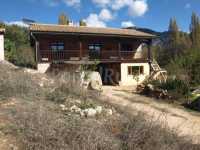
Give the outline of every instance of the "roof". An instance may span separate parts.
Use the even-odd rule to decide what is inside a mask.
[[[116,36],[120,36],[137,37],[153,38],[156,36],[148,33],[147,33],[135,30],[136,29],[126,29],[108,28],[98,28],[94,27],[76,26],[60,25],[42,24],[31,24],[30,27],[30,31],[33,32],[48,32],[65,33],[73,33],[89,35],[91,34],[95,35],[99,35]]]
[[[5,29],[4,28],[0,28],[0,33],[4,33],[5,31]]]

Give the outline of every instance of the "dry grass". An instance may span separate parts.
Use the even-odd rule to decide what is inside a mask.
[[[24,71],[22,69],[10,68],[6,65],[2,65],[1,63],[0,68],[0,99],[6,99],[12,97],[25,97],[27,98],[40,96],[38,95],[41,94],[41,89],[37,83],[33,81],[32,76],[27,73],[24,73]]]
[[[36,103],[29,103],[28,105],[22,106],[15,111],[13,119],[13,124],[15,127],[14,133],[19,137],[19,142],[24,145],[23,149],[28,150],[45,150],[53,150],[51,149],[60,150],[64,149],[67,150],[115,150],[162,150],[195,150],[199,149],[199,145],[193,145],[190,140],[182,137],[178,137],[175,132],[171,130],[165,126],[161,127],[153,122],[148,122],[144,120],[143,114],[138,115],[133,117],[128,116],[125,114],[118,115],[114,115],[110,117],[90,118],[81,118],[76,115],[65,115],[59,110],[55,103],[45,101],[41,101]]]
[[[12,124],[11,133],[15,135],[22,146],[21,150],[148,150],[181,150],[196,150],[200,149],[200,146],[191,144],[191,140],[180,137],[177,136],[174,131],[170,130],[167,126],[163,125],[163,127],[155,124],[155,122],[146,122],[143,115],[131,116],[127,115],[123,109],[123,111],[117,110],[119,114],[115,114],[111,116],[102,116],[94,118],[82,118],[75,114],[63,113],[58,106],[57,102],[60,103],[66,102],[66,98],[70,96],[74,96],[72,99],[76,100],[77,96],[84,102],[88,99],[88,96],[79,84],[73,84],[68,80],[64,80],[60,78],[53,85],[41,87],[34,81],[30,75],[18,70],[9,69],[0,67],[0,95],[5,98],[14,97],[22,99],[20,103],[15,108],[11,108],[10,113],[11,122]],[[93,102],[98,99],[97,95],[93,95]],[[74,90],[75,88],[79,90]]]

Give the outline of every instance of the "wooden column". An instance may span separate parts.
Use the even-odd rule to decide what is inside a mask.
[[[80,59],[82,59],[83,53],[82,46],[82,42],[80,38],[79,39],[79,47],[80,55]]]
[[[35,58],[36,62],[41,61],[39,51],[39,43],[40,42],[36,41],[35,48],[36,49],[35,54]]]
[[[151,64],[152,60],[152,53],[151,49],[152,43],[152,39],[150,39],[150,41],[149,39],[147,43],[148,47],[148,62],[150,62]]]
[[[119,38],[118,43],[118,52],[119,58],[121,61],[121,42]]]
[[[153,60],[151,59],[153,59],[152,56],[151,47],[152,43],[152,39],[150,39],[150,41],[149,39],[147,43],[148,47],[148,62],[150,66],[150,73],[152,70],[151,65]]]

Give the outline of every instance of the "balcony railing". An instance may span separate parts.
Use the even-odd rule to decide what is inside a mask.
[[[84,52],[80,53],[80,50],[72,50],[56,51],[44,50],[40,50],[39,54],[38,52],[38,57],[41,62],[45,62],[60,61],[67,61],[71,60],[76,61],[80,60],[84,58],[88,58],[90,60],[98,59],[101,60],[114,60],[129,59],[133,59],[135,53],[134,51],[128,52],[130,51],[123,51],[119,52],[118,50],[114,51],[115,50],[109,51],[102,51],[99,53],[91,53],[83,51]]]

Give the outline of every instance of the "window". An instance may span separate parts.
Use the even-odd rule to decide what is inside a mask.
[[[128,75],[139,75],[144,74],[144,67],[142,66],[128,66]]]
[[[101,44],[89,44],[89,50],[93,52],[99,52],[101,49]]]
[[[133,49],[132,45],[127,43],[123,43],[122,45],[121,43],[121,51],[133,51]]]
[[[100,58],[100,54],[101,46],[103,45],[99,44],[90,44],[88,45],[89,53],[89,57],[92,59],[99,59]]]
[[[50,47],[52,51],[63,51],[64,49],[64,42],[53,42],[55,43],[51,43]]]

